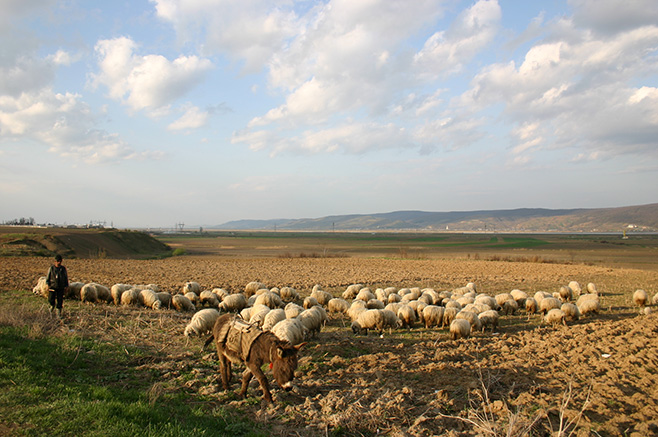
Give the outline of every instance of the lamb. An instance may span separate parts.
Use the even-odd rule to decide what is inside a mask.
[[[495,310],[487,310],[478,314],[479,322],[480,320],[482,332],[485,332],[486,327],[491,327],[491,331],[493,332],[497,330],[499,317],[499,313]]]
[[[575,304],[571,303],[565,303],[561,305],[560,309],[564,312],[565,316],[565,320],[571,321],[575,321],[579,319],[580,315],[580,312],[578,308]]]
[[[525,309],[528,314],[528,315],[536,313],[538,309],[537,301],[534,297],[530,297],[526,299],[525,304]]]
[[[177,310],[183,312],[192,312],[196,310],[195,305],[185,295],[177,294],[172,297],[172,306]]]
[[[220,314],[215,308],[207,308],[196,312],[184,330],[184,334],[186,337],[201,336],[209,332],[211,332]]]
[[[155,292],[149,289],[145,289],[140,291],[140,300],[143,305],[149,308],[156,309],[160,309],[162,305]]]
[[[187,295],[187,293],[193,293],[197,295],[200,293],[201,289],[200,285],[198,282],[190,281],[184,284],[181,290],[182,295]]]
[[[219,305],[218,309],[223,312],[239,312],[247,306],[247,299],[245,295],[241,293],[237,293],[226,296]]]
[[[446,310],[442,307],[435,305],[426,305],[422,310],[422,319],[425,325],[425,328],[428,329],[434,326],[444,326],[444,315]]]
[[[467,338],[470,336],[471,328],[470,323],[465,319],[454,319],[450,324],[450,334],[452,340],[456,340],[462,338]]]
[[[262,323],[262,327],[263,331],[271,331],[274,326],[279,322],[286,319],[286,316],[284,310],[280,308],[278,308],[270,311],[266,314],[264,318]]]
[[[339,298],[333,298],[328,301],[327,307],[328,306],[329,313],[334,314],[347,314],[349,307],[349,303],[345,299]]]
[[[258,290],[262,289],[266,289],[267,287],[266,285],[260,282],[256,281],[253,281],[248,283],[245,287],[244,293],[247,298],[253,296]]]
[[[202,307],[207,305],[213,308],[218,308],[220,303],[219,298],[213,291],[209,290],[205,290],[200,293],[199,298],[199,302]]]
[[[634,292],[633,297],[633,303],[641,308],[643,308],[647,305],[648,299],[648,295],[645,290],[641,289],[638,289]]]
[[[140,292],[137,290],[132,288],[122,292],[121,297],[121,305],[125,306],[129,306],[131,305],[135,306],[140,305]]]
[[[414,310],[410,306],[406,305],[400,305],[396,312],[397,316],[400,321],[402,327],[406,327],[407,329],[411,329],[415,323],[417,318]]]
[[[288,318],[279,322],[272,327],[271,332],[283,341],[287,341],[294,346],[302,343],[307,335],[307,331],[302,324],[299,319],[293,318]]]
[[[544,322],[551,324],[555,327],[557,324],[561,323],[566,326],[565,313],[561,309],[557,308],[553,308],[548,311],[544,317]]]
[[[573,299],[573,293],[571,288],[567,286],[561,286],[558,293],[559,293],[559,299],[563,302],[567,302]]]
[[[128,284],[124,284],[119,283],[112,285],[112,286],[110,290],[111,296],[115,305],[119,305],[121,302],[121,294],[125,291],[132,288],[132,286]]]

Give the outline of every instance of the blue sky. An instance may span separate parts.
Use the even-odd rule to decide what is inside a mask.
[[[614,207],[658,202],[658,4],[655,0],[483,1],[423,0],[238,1],[216,0],[85,1],[81,0],[4,0],[0,10],[0,221],[32,216],[36,221],[66,224],[104,221],[117,227],[170,227],[182,222],[188,227],[207,226],[239,219],[303,218],[402,210],[455,211],[488,209]]]

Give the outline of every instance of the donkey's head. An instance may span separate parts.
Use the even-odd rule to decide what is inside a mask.
[[[292,389],[292,381],[294,377],[294,373],[298,365],[298,361],[297,352],[307,343],[304,343],[294,346],[287,342],[279,342],[276,347],[276,351],[272,357],[272,370],[274,379],[275,379],[280,387],[286,390]]]

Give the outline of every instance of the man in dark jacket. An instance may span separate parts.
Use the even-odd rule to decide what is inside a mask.
[[[57,312],[57,316],[61,318],[64,295],[69,285],[68,276],[66,267],[62,265],[62,256],[58,254],[55,257],[55,264],[49,267],[46,281],[49,288],[49,302],[51,306],[50,311],[53,312],[56,307]]]

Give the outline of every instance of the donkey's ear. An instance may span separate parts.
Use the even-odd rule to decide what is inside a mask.
[[[277,355],[279,358],[283,358],[284,352],[282,348],[278,347],[277,348]]]
[[[307,344],[307,342],[303,342],[303,343],[293,346],[293,347],[299,351],[301,348]]]

